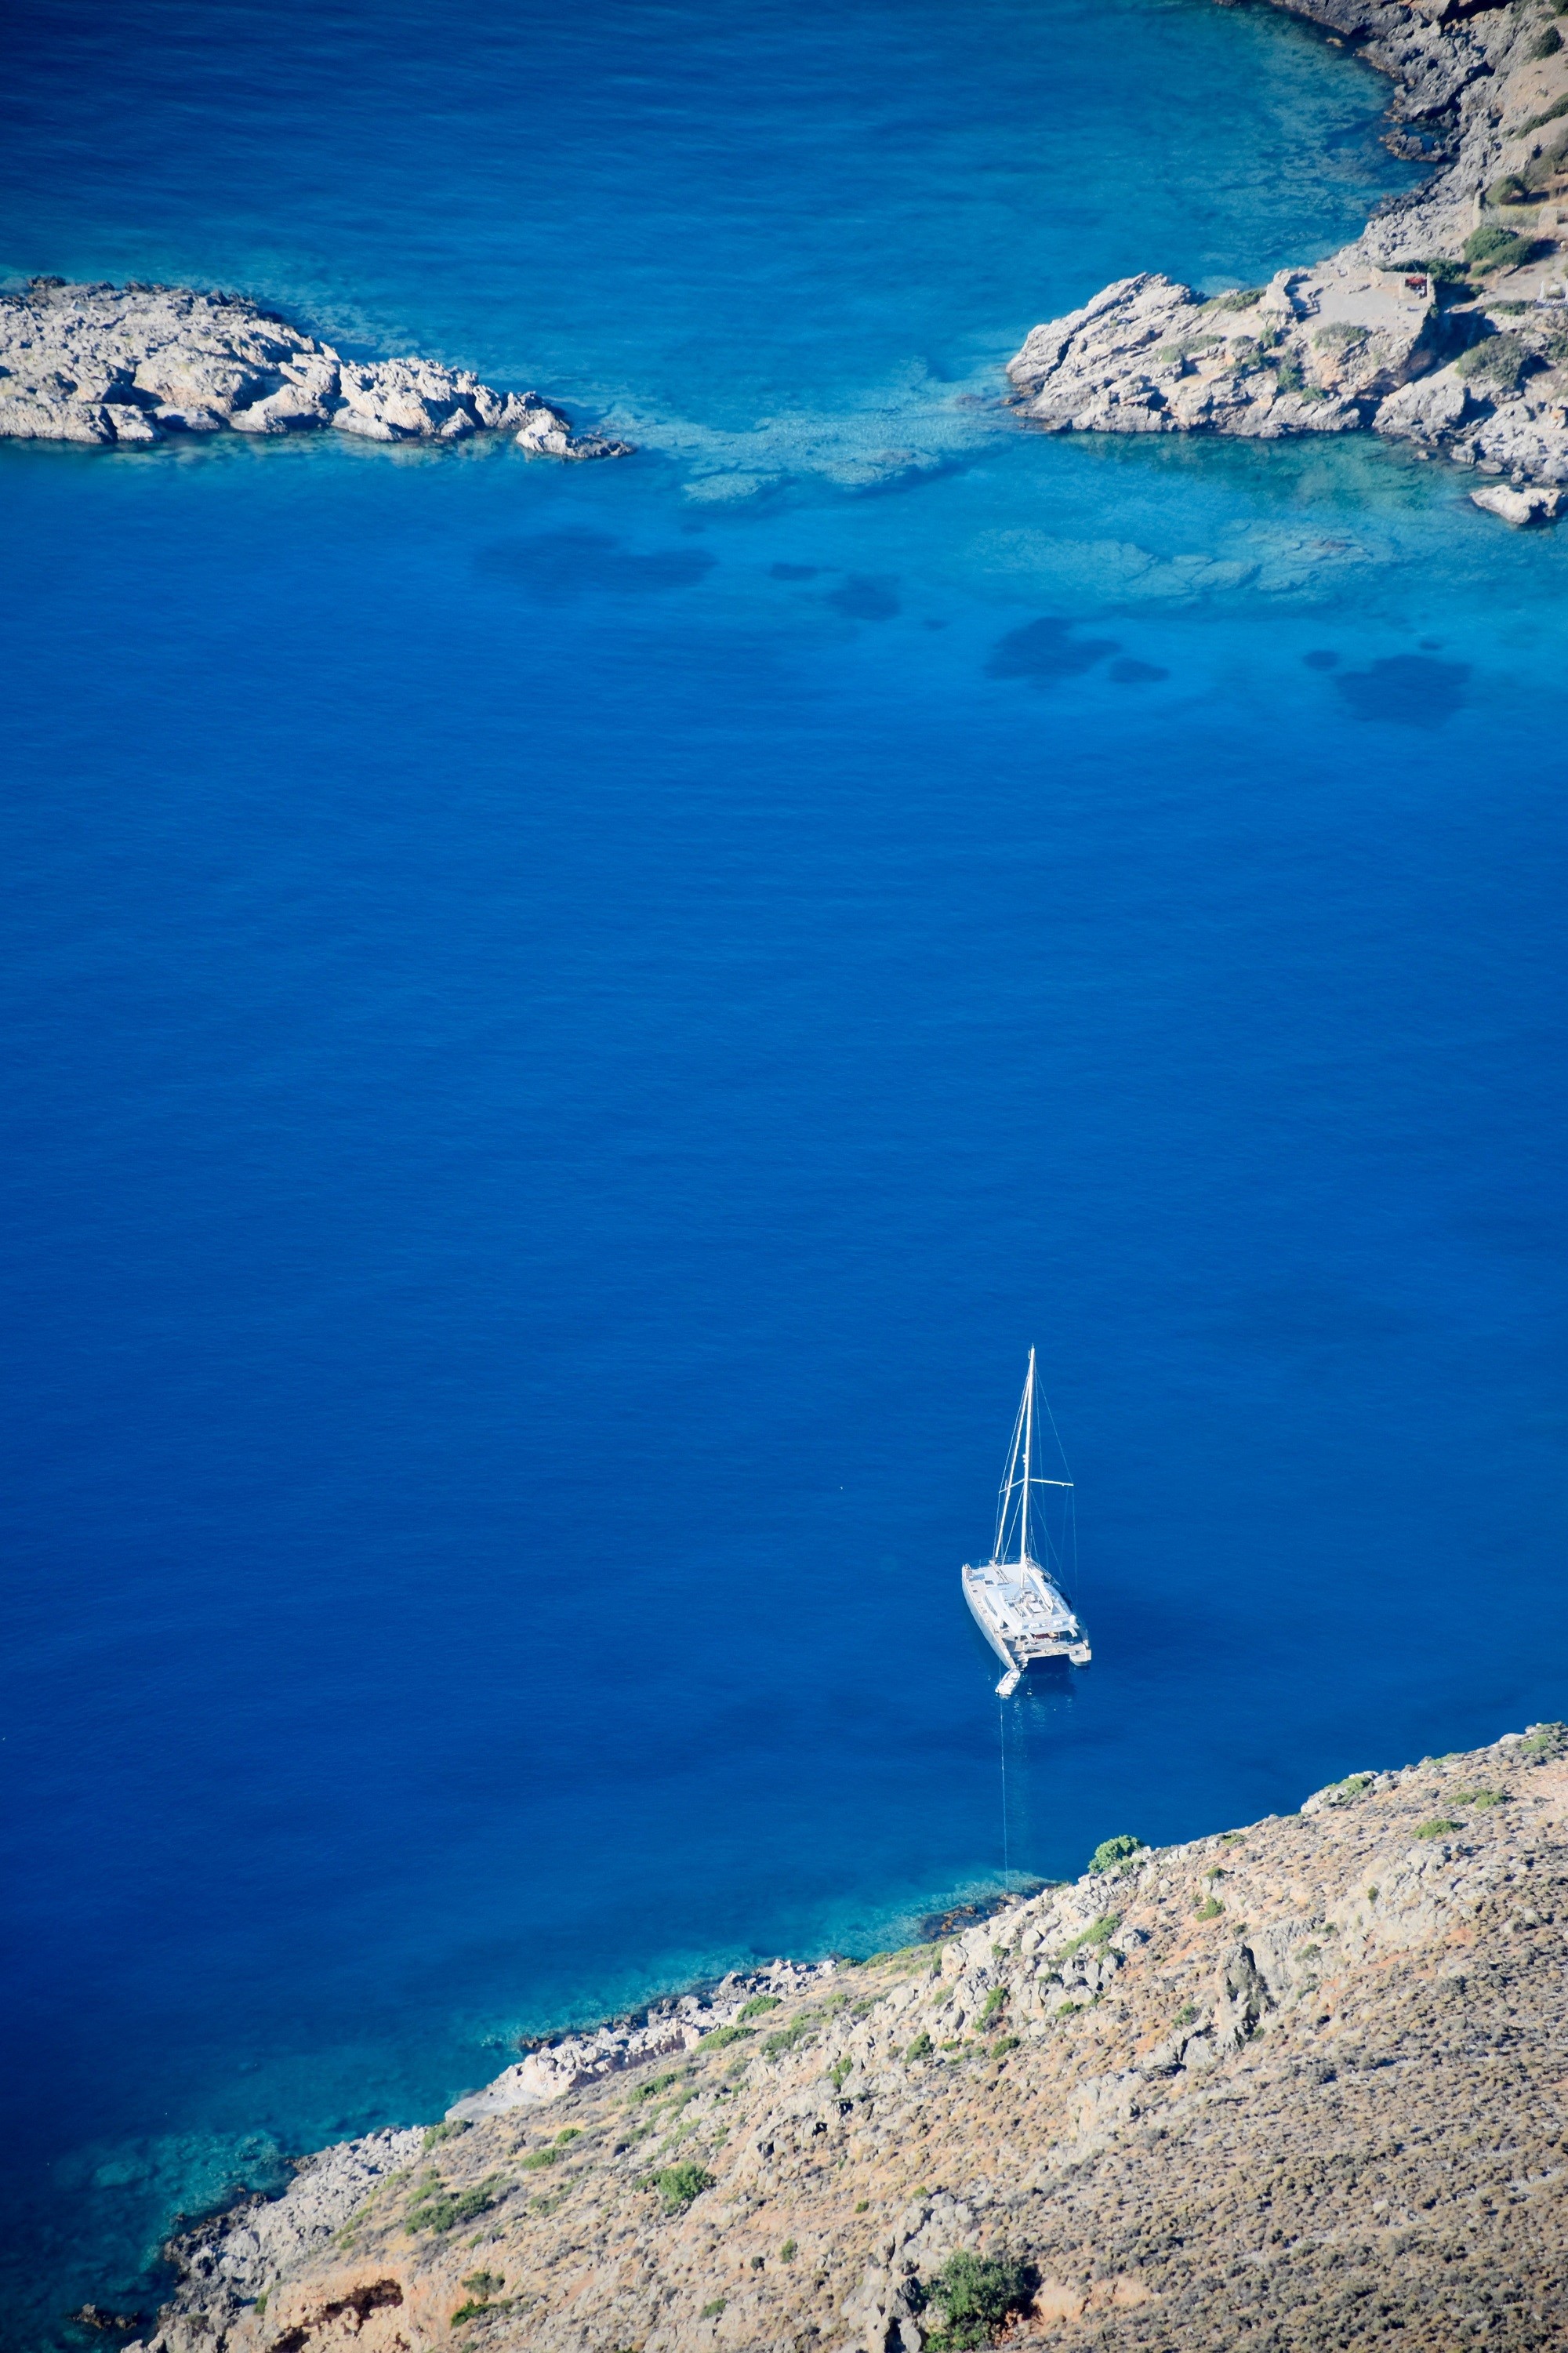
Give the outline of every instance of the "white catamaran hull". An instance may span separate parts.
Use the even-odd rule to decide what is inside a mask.
[[[1083,1667],[1093,1656],[1083,1627],[1052,1571],[1037,1557],[1032,1547],[1031,1510],[1034,1490],[1046,1487],[1071,1493],[1071,1480],[1040,1476],[1034,1470],[1036,1388],[1036,1357],[1032,1348],[1000,1497],[992,1559],[980,1566],[965,1564],[961,1572],[962,1590],[975,1622],[1005,1670],[996,1690],[1009,1696],[1033,1661],[1060,1658]],[[1061,1556],[1047,1531],[1041,1530],[1043,1547],[1054,1567]]]
[[[978,1568],[966,1564],[961,1572],[962,1590],[975,1623],[1005,1671],[996,1688],[1002,1696],[1010,1696],[1031,1662],[1059,1658],[1079,1667],[1091,1663],[1092,1650],[1070,1607],[1049,1577],[1033,1563],[1020,1590],[1018,1565],[987,1564]]]

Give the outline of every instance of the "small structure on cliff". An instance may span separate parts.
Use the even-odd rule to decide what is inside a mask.
[[[1568,510],[1568,312],[1561,295],[1568,255],[1568,55],[1546,0],[1504,8],[1499,0],[1435,1],[1415,12],[1398,0],[1279,0],[1281,4],[1331,28],[1396,80],[1391,143],[1403,153],[1440,154],[1444,165],[1426,187],[1383,208],[1357,242],[1315,267],[1280,269],[1266,286],[1208,297],[1152,271],[1118,280],[1074,312],[1035,328],[1008,367],[1016,405],[1031,423],[1049,431],[1211,432],[1256,439],[1369,429],[1497,478],[1471,495],[1512,524],[1551,522]]]

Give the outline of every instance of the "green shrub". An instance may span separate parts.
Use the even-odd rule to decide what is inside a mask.
[[[1546,27],[1531,45],[1528,57],[1533,61],[1542,61],[1558,53],[1563,46],[1562,34],[1554,26]]]
[[[1259,287],[1236,290],[1209,299],[1202,307],[1205,311],[1213,312],[1239,312],[1254,307],[1261,299],[1264,289]]]
[[[1455,1802],[1484,1810],[1496,1808],[1508,1803],[1507,1793],[1486,1788],[1468,1790],[1458,1790],[1454,1793]]]
[[[1346,322],[1331,321],[1312,332],[1310,339],[1314,347],[1326,353],[1342,354],[1366,343],[1367,329]]]
[[[1009,2001],[1009,1989],[999,1986],[991,1989],[986,1996],[978,2022],[983,2027],[995,2018]]]
[[[742,2006],[737,2014],[738,2021],[743,2022],[782,2006],[782,1998],[761,1994],[750,1998]]]
[[[559,2152],[555,2147],[544,2147],[531,2152],[521,2159],[522,2170],[539,2170],[552,2166],[557,2162]]]
[[[1534,368],[1537,357],[1531,344],[1519,331],[1510,330],[1488,336],[1467,350],[1456,364],[1458,375],[1479,388],[1507,393],[1517,388],[1523,375]]]
[[[933,2053],[934,2046],[931,2034],[922,2029],[911,2041],[904,2054],[907,2063],[915,2063],[929,2057]]]
[[[1194,2023],[1199,2014],[1195,2005],[1189,2001],[1177,2012],[1173,2024],[1179,2030]]]
[[[1462,251],[1466,261],[1488,273],[1520,266],[1530,259],[1534,249],[1533,241],[1494,224],[1484,224],[1470,234]]]
[[[432,2171],[416,2191],[405,2217],[405,2228],[410,2234],[426,2230],[440,2235],[486,2211],[493,2205],[500,2185],[496,2176],[461,2191],[451,2191]]]
[[[1131,1834],[1121,1834],[1102,1841],[1097,1847],[1087,1867],[1091,1873],[1102,1874],[1118,1871],[1138,1853],[1146,1851],[1146,1841]]]
[[[714,2030],[704,2037],[700,2047],[704,2050],[723,2049],[741,2040],[752,2038],[754,2029],[738,2024],[731,2024]]]
[[[778,2057],[791,2051],[806,2037],[815,2021],[802,2015],[764,2039],[763,2046],[765,2056]]]
[[[662,2169],[654,2175],[649,2185],[658,2194],[666,2212],[673,2214],[682,2211],[700,2194],[713,2185],[714,2177],[695,2161],[688,2160]]]
[[[1423,273],[1428,277],[1435,287],[1457,287],[1465,284],[1467,273],[1461,262],[1446,256],[1434,256],[1394,264],[1396,269],[1408,274]]]
[[[444,2120],[426,2128],[423,2140],[423,2147],[426,2151],[445,2141],[468,2132],[472,2127],[468,2120]]]
[[[780,2259],[784,2262],[793,2262],[797,2253],[797,2245],[793,2237],[784,2241],[780,2249]]]
[[[1005,2256],[982,2257],[965,2251],[954,2253],[925,2290],[926,2300],[941,2306],[945,2325],[925,2337],[931,2353],[965,2353],[992,2344],[1011,2315],[1027,2309],[1037,2281],[1031,2267]]]
[[[1463,1826],[1459,1821],[1447,1818],[1437,1818],[1420,1826],[1414,1834],[1417,1840],[1432,1840],[1459,1831]]]
[[[727,2299],[721,2295],[701,2307],[700,2316],[704,2320],[714,2319],[720,2316],[726,2308]]]
[[[1079,2012],[1085,2006],[1071,2000],[1067,2000],[1058,2006],[1055,2014],[1058,2019],[1065,2019]]]
[[[679,2079],[676,2073],[667,2073],[648,2080],[634,2088],[629,2098],[629,2105],[640,2105],[652,2099],[676,2084]]]
[[[1021,2038],[1016,2034],[1008,2034],[1001,2037],[991,2047],[991,2057],[994,2060],[1001,2059],[1021,2046]]]
[[[1120,1915],[1108,1912],[1059,1948],[1053,1957],[1054,1965],[1059,1965],[1087,1947],[1103,1947],[1108,1944],[1120,1924]]]
[[[1200,1921],[1208,1921],[1219,1916],[1223,1912],[1225,1907],[1218,1899],[1211,1895],[1196,1906],[1195,1916]]]
[[[1521,1744],[1521,1754],[1536,1761],[1554,1759],[1568,1752],[1568,1725],[1553,1722],[1546,1722],[1530,1727]]]
[[[469,2291],[469,2297],[451,2316],[449,2326],[456,2328],[472,2318],[495,2310],[493,2298],[505,2285],[504,2276],[481,2269],[466,2277],[461,2284]]]
[[[1566,95],[1519,127],[1516,136],[1524,135],[1541,129],[1568,114],[1568,95]]]
[[[1522,204],[1530,200],[1531,192],[1525,180],[1516,172],[1502,175],[1487,192],[1486,200],[1489,205],[1496,206]]]
[[[836,2092],[840,2092],[853,2066],[853,2059],[847,2054],[837,2060],[827,2073]]]

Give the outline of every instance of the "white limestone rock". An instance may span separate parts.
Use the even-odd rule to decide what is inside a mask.
[[[1436,444],[1461,425],[1471,406],[1468,387],[1452,364],[1424,379],[1418,379],[1396,389],[1381,402],[1373,419],[1375,430],[1385,437]]]
[[[1508,471],[1533,522],[1553,519],[1561,502],[1533,494],[1568,487],[1568,216],[1558,184],[1568,177],[1568,141],[1555,128],[1568,96],[1568,46],[1542,53],[1536,16],[1486,0],[1276,0],[1332,30],[1394,81],[1393,146],[1441,165],[1424,187],[1383,206],[1359,240],[1313,267],[1278,271],[1268,286],[1210,299],[1152,271],[1117,280],[1074,312],[1035,327],[1008,367],[1014,404],[1029,423],[1049,432],[1205,432],[1252,438],[1364,430]],[[1507,269],[1467,257],[1471,232],[1484,223],[1524,231],[1532,249]],[[1542,193],[1537,207],[1489,206],[1489,191],[1508,173]],[[1473,285],[1444,295],[1426,265],[1440,259],[1450,287],[1465,269]],[[1506,504],[1489,494],[1481,503],[1513,521]]]
[[[464,2095],[447,2111],[447,2120],[461,2123],[545,2103],[624,2069],[691,2050],[716,2029],[736,2024],[750,2003],[761,2003],[755,2016],[826,1981],[835,1974],[835,1962],[798,1963],[781,1958],[754,1972],[731,1972],[708,1992],[670,1998],[655,2004],[647,2014],[567,2034],[537,2048],[479,2090]]]
[[[147,445],[181,432],[238,431],[261,438],[331,427],[379,442],[457,440],[482,431],[510,430],[530,452],[573,459],[626,454],[625,443],[574,432],[567,419],[537,395],[500,393],[471,374],[413,357],[357,364],[241,297],[144,285],[75,284],[40,277],[21,290],[0,293],[0,438],[64,439],[107,446]]]
[[[1527,528],[1555,521],[1568,507],[1568,496],[1561,489],[1532,486],[1517,489],[1498,482],[1470,492],[1471,501],[1478,508],[1496,515],[1514,528]]]
[[[1363,426],[1379,401],[1424,364],[1434,343],[1436,307],[1425,278],[1326,264],[1320,270],[1281,270],[1267,288],[1205,300],[1191,289],[1152,272],[1116,282],[1075,313],[1035,329],[1007,369],[1025,416],[1049,431],[1213,432],[1246,438],[1350,431]]]

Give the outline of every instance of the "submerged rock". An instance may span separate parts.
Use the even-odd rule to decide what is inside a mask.
[[[1279,270],[1268,285],[1209,298],[1153,271],[1115,281],[1074,312],[1035,327],[1008,367],[1016,405],[1031,424],[1051,432],[1209,432],[1250,438],[1366,430],[1514,475],[1510,491],[1476,495],[1476,503],[1512,522],[1554,521],[1568,474],[1568,45],[1542,41],[1542,13],[1490,0],[1410,8],[1394,0],[1276,0],[1353,40],[1363,57],[1396,79],[1395,121],[1420,129],[1390,133],[1397,152],[1443,157],[1445,165],[1425,189],[1384,206],[1358,242],[1314,267]]]
[[[470,373],[414,357],[356,363],[240,296],[143,285],[75,284],[37,277],[20,291],[0,293],[0,438],[39,438],[116,446],[153,444],[171,436],[230,429],[261,437],[331,428],[380,442],[454,441],[479,432],[508,431],[530,452],[574,459],[626,455],[628,444],[574,431],[566,417],[536,393],[499,393]]]

